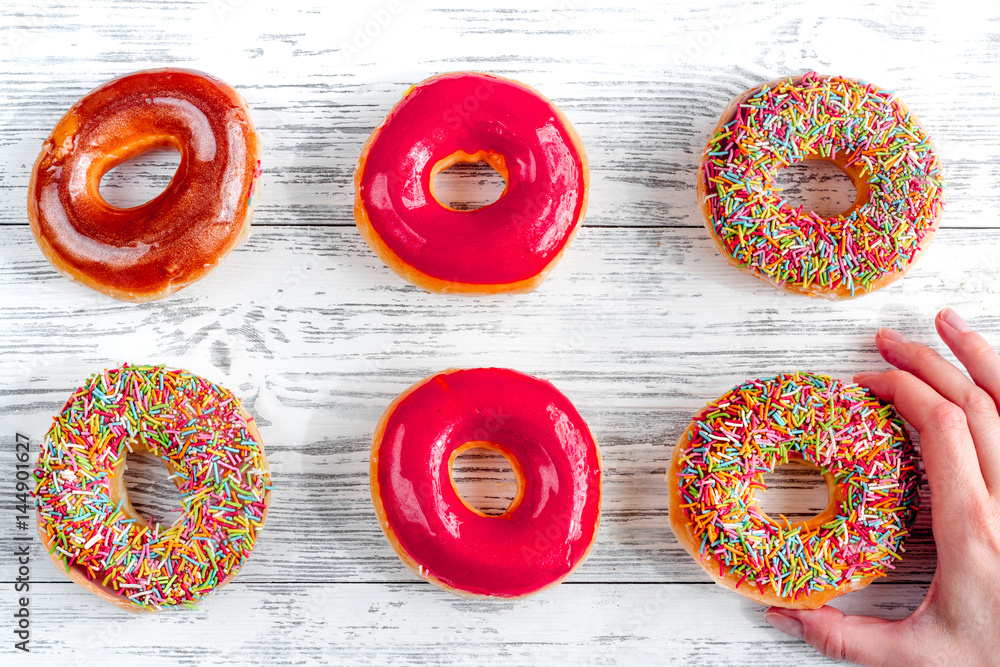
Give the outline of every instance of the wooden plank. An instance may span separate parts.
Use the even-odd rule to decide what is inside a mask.
[[[335,22],[317,18],[317,5],[306,1],[283,2],[279,7],[249,0],[230,7],[227,0],[198,4],[138,3],[128,9],[107,0],[84,5],[70,3],[57,12],[27,5],[8,8],[7,60],[0,62],[0,142],[9,166],[0,177],[0,224],[25,224],[24,193],[38,148],[59,117],[82,95],[109,78],[140,68],[173,65],[200,68],[226,79],[245,94],[264,140],[264,176],[257,223],[352,225],[352,176],[363,141],[410,85],[434,73],[459,69],[483,69],[524,80],[560,104],[580,132],[591,158],[592,194],[586,222],[593,225],[694,226],[702,224],[694,196],[696,162],[709,133],[729,99],[752,85],[810,69],[865,78],[896,91],[926,124],[939,147],[948,187],[945,226],[996,226],[1000,197],[993,186],[1000,177],[1000,140],[991,129],[999,112],[1000,60],[988,29],[997,16],[946,11],[932,2],[905,11],[869,5],[823,17],[807,4],[757,5],[729,2],[712,9],[695,4],[633,8],[601,7],[577,0],[541,9],[523,2],[523,10],[441,7],[426,11],[406,5],[366,42],[358,37],[381,6],[353,8]],[[794,179],[804,188],[827,188],[822,175],[806,171]],[[864,48],[846,48],[846,34]],[[67,33],[77,40],[69,49],[62,44]],[[946,67],[938,54],[949,53]]]
[[[655,664],[692,665],[730,664],[737,655],[741,663],[766,666],[834,663],[820,659],[810,647],[776,632],[763,619],[763,607],[713,585],[564,584],[518,602],[462,600],[426,584],[249,584],[236,581],[203,602],[198,610],[150,616],[125,615],[105,605],[97,608],[90,596],[71,584],[39,584],[33,591],[33,655],[20,657],[17,665],[48,665],[54,658],[76,656],[98,663],[124,664],[141,653],[144,665],[229,664],[249,656],[259,664],[427,664],[450,665],[489,664],[501,659],[508,664],[635,664],[641,660]],[[873,612],[888,618],[904,618],[917,603],[906,587],[873,585],[836,603],[845,610]]]
[[[231,386],[272,402],[274,392],[286,407],[329,409],[333,398],[377,406],[415,380],[446,366],[510,365],[554,379],[582,405],[695,410],[706,399],[748,377],[800,367],[848,377],[854,372],[880,366],[871,337],[877,326],[891,325],[918,339],[933,343],[931,318],[938,308],[952,304],[990,337],[998,334],[997,304],[991,298],[1000,270],[999,231],[954,229],[940,232],[916,267],[902,281],[874,294],[838,303],[785,295],[723,262],[702,229],[585,229],[546,283],[532,294],[475,298],[426,294],[397,278],[369,251],[353,228],[261,228],[206,279],[161,302],[135,305],[114,301],[60,277],[43,258],[26,227],[11,227],[0,251],[0,287],[5,291],[5,327],[0,330],[0,367],[18,392],[72,388],[96,366],[120,359],[157,359],[223,375]]]

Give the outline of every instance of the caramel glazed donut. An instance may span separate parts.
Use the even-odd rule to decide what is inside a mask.
[[[28,193],[28,218],[37,243],[51,264],[67,277],[122,301],[149,301],[162,298],[203,277],[249,234],[260,170],[257,135],[245,103],[236,91],[217,79],[192,70],[158,69],[136,72],[106,83],[79,100],[54,127],[33,168]],[[103,175],[118,165],[157,147],[173,147],[181,153],[179,167],[164,192],[145,204],[127,209],[112,207],[98,191]]]
[[[178,605],[192,606],[205,594],[231,580],[250,554],[266,518],[271,492],[269,468],[255,421],[229,391],[188,372],[156,366],[126,366],[94,375],[70,397],[45,438],[35,470],[38,532],[54,563],[76,583],[105,600],[132,612],[154,612]],[[162,460],[178,488],[184,514],[168,527],[150,523],[136,512],[128,497],[123,476],[128,453],[144,449]]]
[[[898,560],[917,511],[921,479],[914,450],[905,427],[895,411],[863,388],[825,376],[806,373],[791,373],[744,383],[701,409],[679,440],[667,474],[670,491],[670,523],[679,542],[718,583],[760,603],[791,608],[818,608],[836,596],[862,588],[892,568],[892,561]],[[765,490],[764,475],[792,460],[817,468],[825,478],[829,495],[829,505],[816,516],[794,525],[782,516],[781,522],[763,512],[753,494]]]
[[[513,598],[530,595],[564,580],[584,561],[595,539],[600,521],[602,471],[598,447],[589,429],[568,398],[547,382],[510,369],[481,368],[442,371],[417,383],[398,396],[385,411],[373,435],[370,468],[371,495],[379,523],[400,559],[422,578],[462,597]],[[458,492],[451,470],[456,457],[474,446],[498,451],[508,459],[518,481],[517,494],[502,516],[489,516],[468,505]]]
[[[721,253],[731,264],[779,288],[804,295],[841,299],[877,290],[902,277],[930,241],[939,224],[943,203],[943,187],[937,155],[925,128],[892,93],[861,81],[809,73],[800,77],[775,81],[748,90],[730,103],[708,143],[699,167],[698,196],[706,224]],[[803,160],[830,161],[845,172],[857,190],[856,202],[844,213],[829,218],[791,206],[774,186],[778,171]]]
[[[364,240],[392,271],[411,283],[428,291],[477,295],[528,292],[540,285],[571,243],[585,215],[589,183],[587,156],[577,133],[559,109],[537,91],[521,83],[496,76],[472,72],[454,72],[434,76],[410,88],[365,143],[355,175],[355,220]],[[435,175],[456,163],[487,162],[507,180],[503,194],[493,203],[470,212],[453,209],[440,202],[434,194]]]

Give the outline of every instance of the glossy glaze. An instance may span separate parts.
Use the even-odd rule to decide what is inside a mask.
[[[28,197],[29,220],[40,247],[56,267],[74,279],[117,298],[140,301],[160,298],[203,276],[247,234],[252,213],[252,195],[259,172],[257,136],[243,100],[231,87],[212,77],[190,70],[162,69],[134,73],[103,84],[75,104],[59,122],[44,145],[33,170]],[[159,146],[175,148],[181,155],[177,172],[163,193],[143,205],[126,209],[114,208],[101,197],[99,187],[102,176],[119,164]]]
[[[530,87],[506,79],[478,73],[461,72],[438,75],[410,89],[368,141],[356,174],[358,224],[372,248],[396,271],[411,281],[407,267],[438,281],[479,285],[518,285],[550,269],[570,241],[585,212],[588,172],[585,153],[572,127],[554,105]],[[457,211],[442,204],[433,196],[433,180],[437,172],[456,162],[481,161],[489,162],[508,181],[503,195],[492,204],[472,211]],[[376,238],[369,238],[368,225]]]
[[[430,377],[406,391],[387,409],[373,439],[371,474],[373,500],[386,534],[402,559],[428,580],[460,593],[483,596],[516,597],[530,594],[561,580],[583,561],[595,537],[600,518],[601,470],[599,451],[588,427],[568,399],[549,383],[515,371],[503,369],[448,370]],[[502,516],[486,516],[469,507],[458,494],[451,475],[451,463],[456,453],[469,443],[491,443],[514,461],[519,483],[518,497]]]

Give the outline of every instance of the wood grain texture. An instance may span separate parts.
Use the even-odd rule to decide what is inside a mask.
[[[8,167],[0,177],[0,224],[22,224],[27,173],[52,126],[71,104],[106,79],[137,69],[167,65],[200,68],[223,78],[245,95],[263,140],[265,177],[256,221],[266,224],[353,224],[351,178],[363,141],[410,85],[432,74],[457,69],[480,69],[523,80],[554,100],[576,126],[591,157],[593,193],[586,222],[598,225],[701,225],[694,202],[695,166],[708,134],[728,101],[752,85],[811,69],[867,79],[896,91],[928,127],[940,150],[949,193],[944,225],[994,226],[1000,197],[992,187],[1000,180],[1000,142],[991,126],[1000,109],[995,92],[1000,86],[1000,51],[995,46],[998,16],[983,16],[981,7],[932,2],[891,5],[848,1],[831,16],[804,2],[722,2],[711,8],[692,3],[659,3],[630,7],[575,0],[553,0],[550,7],[475,9],[398,0],[399,10],[389,14],[389,2],[372,1],[325,15],[322,4],[305,1],[222,0],[152,3],[103,0],[91,3],[68,2],[47,10],[42,3],[9,2],[4,8],[6,58],[0,65],[0,142]],[[381,11],[387,26],[368,26]]]
[[[668,663],[690,665],[749,664],[765,666],[818,663],[810,647],[781,635],[764,622],[762,608],[713,585],[565,584],[520,602],[487,603],[455,598],[425,584],[248,584],[239,580],[220,590],[196,611],[152,617],[122,615],[95,618],[89,597],[71,584],[43,584],[34,595],[39,607],[35,620],[39,643],[36,654],[20,659],[17,664],[46,666],[51,655],[70,657],[78,665],[129,664],[140,654],[144,665],[225,665],[242,663],[314,665],[347,664],[461,665],[478,664],[573,664]],[[871,586],[837,605],[852,612],[876,610],[886,618],[901,618],[908,610],[899,604],[900,586]],[[683,633],[678,632],[678,619],[685,619]]]
[[[123,361],[168,363],[205,375],[240,394],[260,425],[277,488],[257,549],[235,581],[192,610],[141,618],[122,614],[63,579],[33,542],[32,655],[0,645],[4,665],[131,664],[140,653],[148,665],[196,664],[599,664],[823,664],[811,648],[769,629],[758,606],[715,586],[675,541],[668,527],[665,471],[675,442],[696,409],[744,379],[800,368],[847,378],[857,371],[883,368],[871,338],[877,326],[891,325],[917,340],[934,344],[932,314],[950,304],[993,341],[1000,341],[1000,131],[1000,11],[926,0],[896,4],[849,1],[830,10],[810,2],[626,3],[566,0],[475,9],[455,0],[344,3],[336,8],[317,0],[261,0],[37,2],[14,0],[0,6],[0,412],[0,494],[13,494],[13,436],[19,431],[38,443],[68,395],[91,373]],[[705,233],[695,201],[695,166],[709,131],[729,99],[756,83],[807,70],[861,77],[895,90],[927,126],[940,151],[948,189],[943,228],[909,276],[882,291],[850,302],[832,303],[785,295],[727,266]],[[414,382],[445,367],[508,366],[549,379],[575,403],[600,442],[605,468],[604,520],[591,557],[565,584],[524,601],[495,603],[460,600],[418,580],[399,562],[378,528],[368,493],[368,446],[374,423],[393,397]],[[253,235],[208,278],[159,303],[125,305],[61,278],[42,257],[26,225],[25,200],[29,173],[42,141],[72,102],[113,75],[164,65],[199,68],[225,79],[245,95],[264,143],[264,175]],[[592,164],[591,196],[585,228],[542,288],[528,295],[469,298],[426,294],[400,281],[368,250],[353,226],[351,178],[363,141],[410,85],[438,71],[482,69],[532,84],[560,106],[581,134]],[[935,556],[928,512],[923,511],[896,572],[836,605],[854,612],[901,618],[919,604],[934,572]],[[834,211],[851,197],[834,171],[798,168],[782,175],[789,197]],[[116,170],[106,181],[119,201],[139,202],[165,184],[172,169],[152,154]],[[455,199],[475,206],[499,186],[487,171],[463,168],[444,187]],[[142,507],[170,507],[172,490],[155,461],[133,467]],[[14,602],[13,516],[4,509],[0,523],[0,609]],[[810,512],[802,475],[785,474],[770,486],[767,501]],[[495,465],[470,465],[471,493],[498,500]]]

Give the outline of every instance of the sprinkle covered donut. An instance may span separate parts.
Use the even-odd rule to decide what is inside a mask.
[[[100,597],[128,611],[158,611],[177,605],[190,605],[233,578],[252,551],[267,514],[271,486],[268,466],[257,427],[238,399],[227,390],[188,372],[158,366],[126,366],[94,375],[71,396],[44,439],[35,469],[37,518],[40,535],[53,561],[69,578]],[[142,449],[162,459],[178,489],[183,513],[171,526],[151,525],[131,507],[123,477],[127,454]]]
[[[589,176],[586,153],[572,125],[552,102],[525,84],[491,75],[471,72],[456,72],[434,76],[410,88],[364,145],[355,175],[355,217],[360,233],[375,253],[399,276],[427,291],[478,294],[529,292],[541,284],[571,242],[586,212]],[[489,164],[506,179],[506,188],[497,201],[476,210],[462,211],[445,206],[434,194],[435,175],[458,162]]]
[[[809,73],[801,77],[775,81],[746,91],[728,106],[707,145],[698,172],[698,196],[707,225],[722,254],[735,266],[786,291],[834,299],[847,298],[879,289],[901,277],[916,260],[937,230],[943,205],[943,186],[937,154],[925,129],[893,93],[861,81]],[[790,205],[775,187],[775,176],[785,167],[810,159],[831,161],[845,172],[857,190],[856,202],[841,215],[826,217]]]
[[[83,97],[62,117],[44,144],[32,171],[28,195],[28,218],[38,245],[55,268],[69,278],[125,302],[158,300],[205,276],[249,234],[260,170],[258,138],[246,104],[237,91],[218,79],[196,71],[180,69],[157,69],[137,72],[107,82]],[[175,148],[181,155],[177,171],[164,191],[145,204],[125,209],[110,205],[100,193],[100,180],[113,167],[161,146]]]
[[[420,576],[453,593],[464,596],[508,598],[526,596],[562,581],[584,561],[596,536],[600,519],[602,465],[596,441],[572,403],[550,383],[513,370],[490,368],[438,372],[409,388],[389,405],[374,432],[370,464],[371,493],[377,517],[389,541],[403,562]],[[516,496],[504,514],[490,517],[467,504],[457,491],[451,469],[457,455],[475,446],[501,452],[509,461],[519,484]]]
[[[861,387],[824,376],[807,373],[791,373],[744,383],[700,410],[677,444],[668,473],[671,526],[679,541],[718,583],[761,603],[792,608],[818,608],[836,596],[862,588],[894,566],[917,512],[921,479],[915,454],[904,425],[894,410]],[[826,480],[830,503],[820,514],[796,525],[764,514],[755,498],[755,492],[765,490],[764,475],[789,460],[802,462],[819,470]]]

